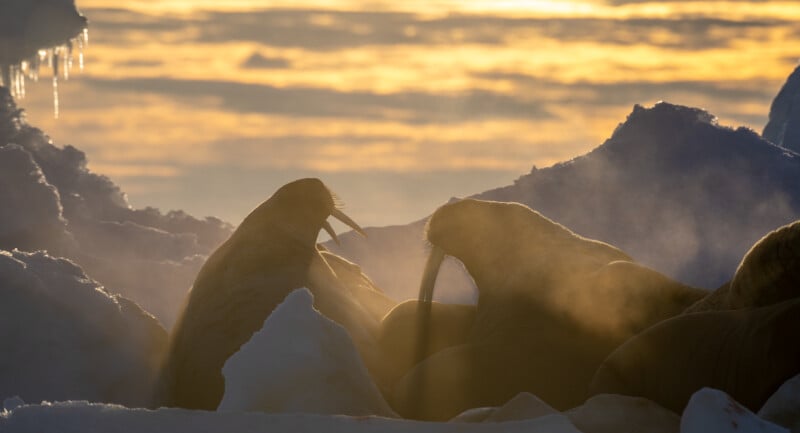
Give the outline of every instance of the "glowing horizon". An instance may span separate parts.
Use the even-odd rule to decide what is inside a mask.
[[[793,2],[706,1],[644,2],[558,1],[383,2],[309,0],[298,2],[215,1],[135,0],[121,5],[105,0],[78,0],[78,7],[89,17],[92,42],[86,54],[87,69],[61,85],[61,120],[52,120],[50,89],[43,85],[29,86],[27,99],[20,101],[31,123],[47,131],[57,143],[73,144],[89,155],[90,167],[120,183],[135,204],[179,207],[205,214],[220,214],[234,220],[241,210],[200,209],[192,198],[164,193],[202,171],[284,173],[285,180],[302,175],[349,176],[364,173],[411,176],[439,173],[439,177],[480,173],[484,189],[503,185],[534,166],[543,167],[578,156],[601,144],[636,104],[649,105],[659,100],[706,108],[725,125],[762,129],[772,99],[800,56],[793,42],[800,33],[800,4]],[[471,192],[465,189],[438,193],[444,197]],[[376,223],[401,222],[390,217]]]

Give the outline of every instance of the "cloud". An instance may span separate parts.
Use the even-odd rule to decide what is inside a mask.
[[[668,3],[716,3],[714,2],[723,3],[764,3],[780,3],[782,0],[659,0],[659,2]],[[602,2],[607,4],[618,5],[642,3],[654,3],[654,0],[599,0]]]
[[[256,52],[241,63],[240,67],[251,69],[280,69],[289,68],[291,64],[289,61],[283,58],[275,57],[266,57],[257,52]]]
[[[692,81],[682,80],[661,82],[657,81],[619,81],[610,83],[581,81],[570,83],[566,83],[521,73],[496,71],[474,73],[474,78],[485,80],[511,83],[516,89],[523,89],[535,94],[539,97],[544,96],[547,102],[552,102],[544,92],[557,90],[571,93],[571,98],[561,98],[562,94],[558,94],[558,99],[568,103],[580,102],[595,105],[611,105],[630,104],[650,100],[654,97],[660,99],[672,99],[670,95],[681,93],[689,93],[702,94],[715,100],[730,101],[738,101],[750,99],[767,99],[773,94],[772,89],[764,88],[764,84],[757,81],[741,82],[732,82],[701,80]]]
[[[343,92],[327,88],[311,87],[282,87],[226,81],[198,80],[163,78],[135,78],[115,80],[94,78],[86,80],[93,86],[108,90],[145,92],[186,98],[207,97],[216,97],[224,108],[244,113],[258,113],[301,117],[350,118],[366,120],[392,120],[417,124],[457,122],[494,118],[537,119],[550,118],[551,114],[535,101],[528,101],[512,96],[478,89],[474,89],[458,94],[436,94],[414,91],[386,94],[364,91]]]
[[[242,12],[215,12],[197,13],[187,18],[166,17],[158,19],[132,10],[90,10],[98,23],[92,25],[100,31],[117,32],[116,38],[124,38],[127,32],[143,31],[161,33],[161,37],[179,42],[210,43],[253,42],[269,47],[300,48],[311,51],[332,51],[371,46],[421,46],[506,45],[511,39],[546,40],[621,45],[644,44],[681,50],[690,50],[728,47],[738,38],[769,40],[777,28],[797,28],[796,22],[777,19],[750,19],[741,16],[736,19],[690,16],[679,19],[650,17],[626,18],[550,17],[545,18],[500,16],[486,13],[462,14],[455,13],[435,18],[404,12],[377,12],[301,9],[271,9]]]

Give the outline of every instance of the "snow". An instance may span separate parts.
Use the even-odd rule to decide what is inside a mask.
[[[29,253],[17,251],[9,252],[0,250],[0,354],[0,399],[16,396],[28,401],[84,399],[90,401],[123,403],[129,406],[144,406],[150,403],[156,371],[166,347],[166,332],[153,317],[125,298],[111,296],[72,262],[50,256],[43,252]]]
[[[673,433],[678,431],[680,419],[676,414],[647,399],[642,398],[608,394],[600,394],[589,399],[582,405],[563,413],[573,422],[573,424],[585,433],[636,433],[640,432],[657,433]]]
[[[488,422],[498,422],[528,419],[532,419],[552,414],[558,413],[556,410],[536,396],[527,392],[523,392],[518,394],[501,407],[500,407],[485,420]]]
[[[800,375],[797,375],[783,384],[767,401],[758,412],[758,416],[766,420],[790,429],[794,432],[800,431]]]
[[[20,248],[31,249],[62,246],[66,241],[66,222],[63,218],[59,195],[55,187],[48,183],[40,168],[34,161],[31,154],[17,144],[9,144],[0,148],[0,212],[0,245],[11,243]]]
[[[680,433],[729,433],[737,432],[760,433],[789,433],[787,429],[763,420],[735,401],[728,395],[721,391],[709,388],[703,388],[693,395],[683,413],[680,426]]]
[[[109,179],[89,170],[86,154],[71,145],[57,147],[44,132],[27,124],[23,114],[6,88],[0,86],[0,249],[11,250],[15,248],[26,251],[46,250],[55,255],[75,261],[90,275],[109,290],[134,300],[168,327],[172,325],[187,291],[210,251],[230,235],[231,226],[215,218],[197,219],[181,211],[171,211],[165,214],[154,208],[132,209],[121,189]]]
[[[579,433],[566,417],[559,415],[551,415],[531,420],[497,423],[476,424],[419,422],[376,417],[353,417],[333,415],[244,413],[196,411],[179,409],[137,410],[112,405],[92,404],[84,402],[61,403],[23,406],[0,415],[0,431],[7,433],[186,433],[226,432],[233,433],[267,432],[318,433],[401,433],[405,432],[424,433]]]
[[[15,397],[10,397],[3,400],[3,412],[9,412],[26,404],[19,396],[13,396]]]
[[[797,110],[800,105],[800,67],[797,67],[790,75],[773,101],[769,115],[769,121],[763,131],[764,138],[777,145],[795,152],[800,152],[800,111]]]
[[[313,306],[313,296],[307,288],[294,290],[269,316],[261,329],[226,362],[223,368],[225,379],[225,393],[218,409],[222,411],[254,411],[296,413],[338,414],[359,416],[376,415],[391,417],[396,416],[383,398],[370,376],[351,338],[343,327],[322,315]]]
[[[160,432],[181,433],[227,432],[236,433],[285,431],[294,433],[317,432],[457,433],[521,432],[538,433],[617,433],[632,432],[665,433],[670,432],[691,433],[789,433],[786,429],[759,418],[721,391],[705,388],[693,395],[685,410],[678,426],[677,416],[644,399],[612,395],[601,395],[588,400],[584,405],[561,414],[541,412],[541,416],[519,420],[496,422],[421,422],[380,417],[313,414],[272,414],[257,412],[217,411],[217,412],[162,408],[157,410],[132,409],[117,405],[73,401],[27,405],[18,397],[6,399],[0,412],[0,430],[4,433],[107,433]],[[537,397],[522,393],[510,401],[507,407],[542,406],[535,404]],[[309,297],[307,293],[294,296],[299,299],[290,302],[306,303]],[[482,408],[472,413],[496,412],[498,408]]]
[[[559,413],[553,408],[536,396],[527,392],[521,392],[500,407],[486,407],[470,409],[463,412],[449,421],[452,422],[500,422],[538,418],[544,416]]]
[[[0,5],[0,44],[4,49],[0,51],[0,86],[8,87],[13,97],[24,98],[26,94],[26,79],[38,82],[41,67],[51,68],[55,118],[59,116],[58,83],[59,75],[67,81],[74,62],[76,47],[79,67],[83,72],[84,64],[84,49],[88,44],[88,31],[85,18],[79,14],[73,0],[42,0],[38,1],[14,0],[5,0]]]

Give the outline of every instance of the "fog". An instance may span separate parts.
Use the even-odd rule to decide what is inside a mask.
[[[762,47],[796,30],[796,22],[769,14],[717,17],[700,14],[687,20],[653,16],[644,8],[630,16],[468,14],[428,15],[400,11],[275,9],[166,12],[95,8],[100,38],[97,70],[58,94],[73,61],[83,66],[87,23],[72,0],[3,3],[0,34],[0,268],[2,350],[0,427],[32,428],[25,417],[54,417],[45,399],[165,409],[130,414],[121,406],[106,412],[134,422],[192,424],[202,408],[245,423],[241,412],[307,413],[321,418],[284,418],[284,425],[352,427],[349,420],[362,420],[376,429],[439,431],[439,424],[396,424],[381,417],[433,421],[520,421],[542,431],[617,431],[627,423],[692,433],[698,418],[728,421],[717,403],[735,399],[758,411],[777,387],[797,375],[796,325],[796,279],[794,250],[800,210],[800,158],[797,139],[798,70],[785,47],[771,51],[770,64],[787,68],[748,76],[745,42]],[[41,120],[42,87],[29,92],[24,80],[37,78],[49,66],[57,118],[61,100],[70,100],[74,116],[59,124]],[[726,340],[725,358],[685,352],[673,341],[701,342]],[[650,390],[668,359],[686,363],[687,377]],[[174,50],[157,59],[140,54],[153,46],[141,38],[166,41]],[[732,78],[700,73],[730,64],[729,54],[741,49]],[[52,410],[93,417],[93,406],[64,402]],[[625,383],[617,395],[594,395],[605,379]],[[781,429],[754,414],[738,409],[735,415],[759,427]],[[646,53],[677,57],[656,67],[637,63]],[[631,49],[628,60],[605,61],[601,52]],[[683,67],[705,53],[710,61],[692,75]],[[768,112],[765,108],[778,81],[789,75]],[[748,350],[764,346],[770,358],[762,361]],[[574,62],[566,47],[591,55]],[[797,419],[768,415],[785,427]],[[742,359],[749,363],[744,375],[735,368]],[[695,107],[709,101],[721,111]],[[197,208],[218,216],[193,216]]]

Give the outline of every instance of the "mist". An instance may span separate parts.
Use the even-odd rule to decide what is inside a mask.
[[[655,431],[691,433],[706,425],[756,425],[777,431],[798,426],[796,397],[785,391],[799,377],[795,246],[800,208],[800,162],[796,105],[800,77],[793,46],[780,42],[799,32],[800,8],[741,2],[724,12],[703,2],[667,2],[661,13],[635,2],[550,5],[547,1],[508,11],[473,3],[442,14],[442,6],[381,8],[361,2],[288,7],[134,2],[115,6],[97,0],[81,11],[73,0],[10,1],[0,6],[0,361],[0,431],[93,431],[118,418],[120,431],[144,426],[181,432],[197,425],[227,424],[232,431],[263,431],[265,424],[294,430],[491,431],[496,429],[546,432]]]

